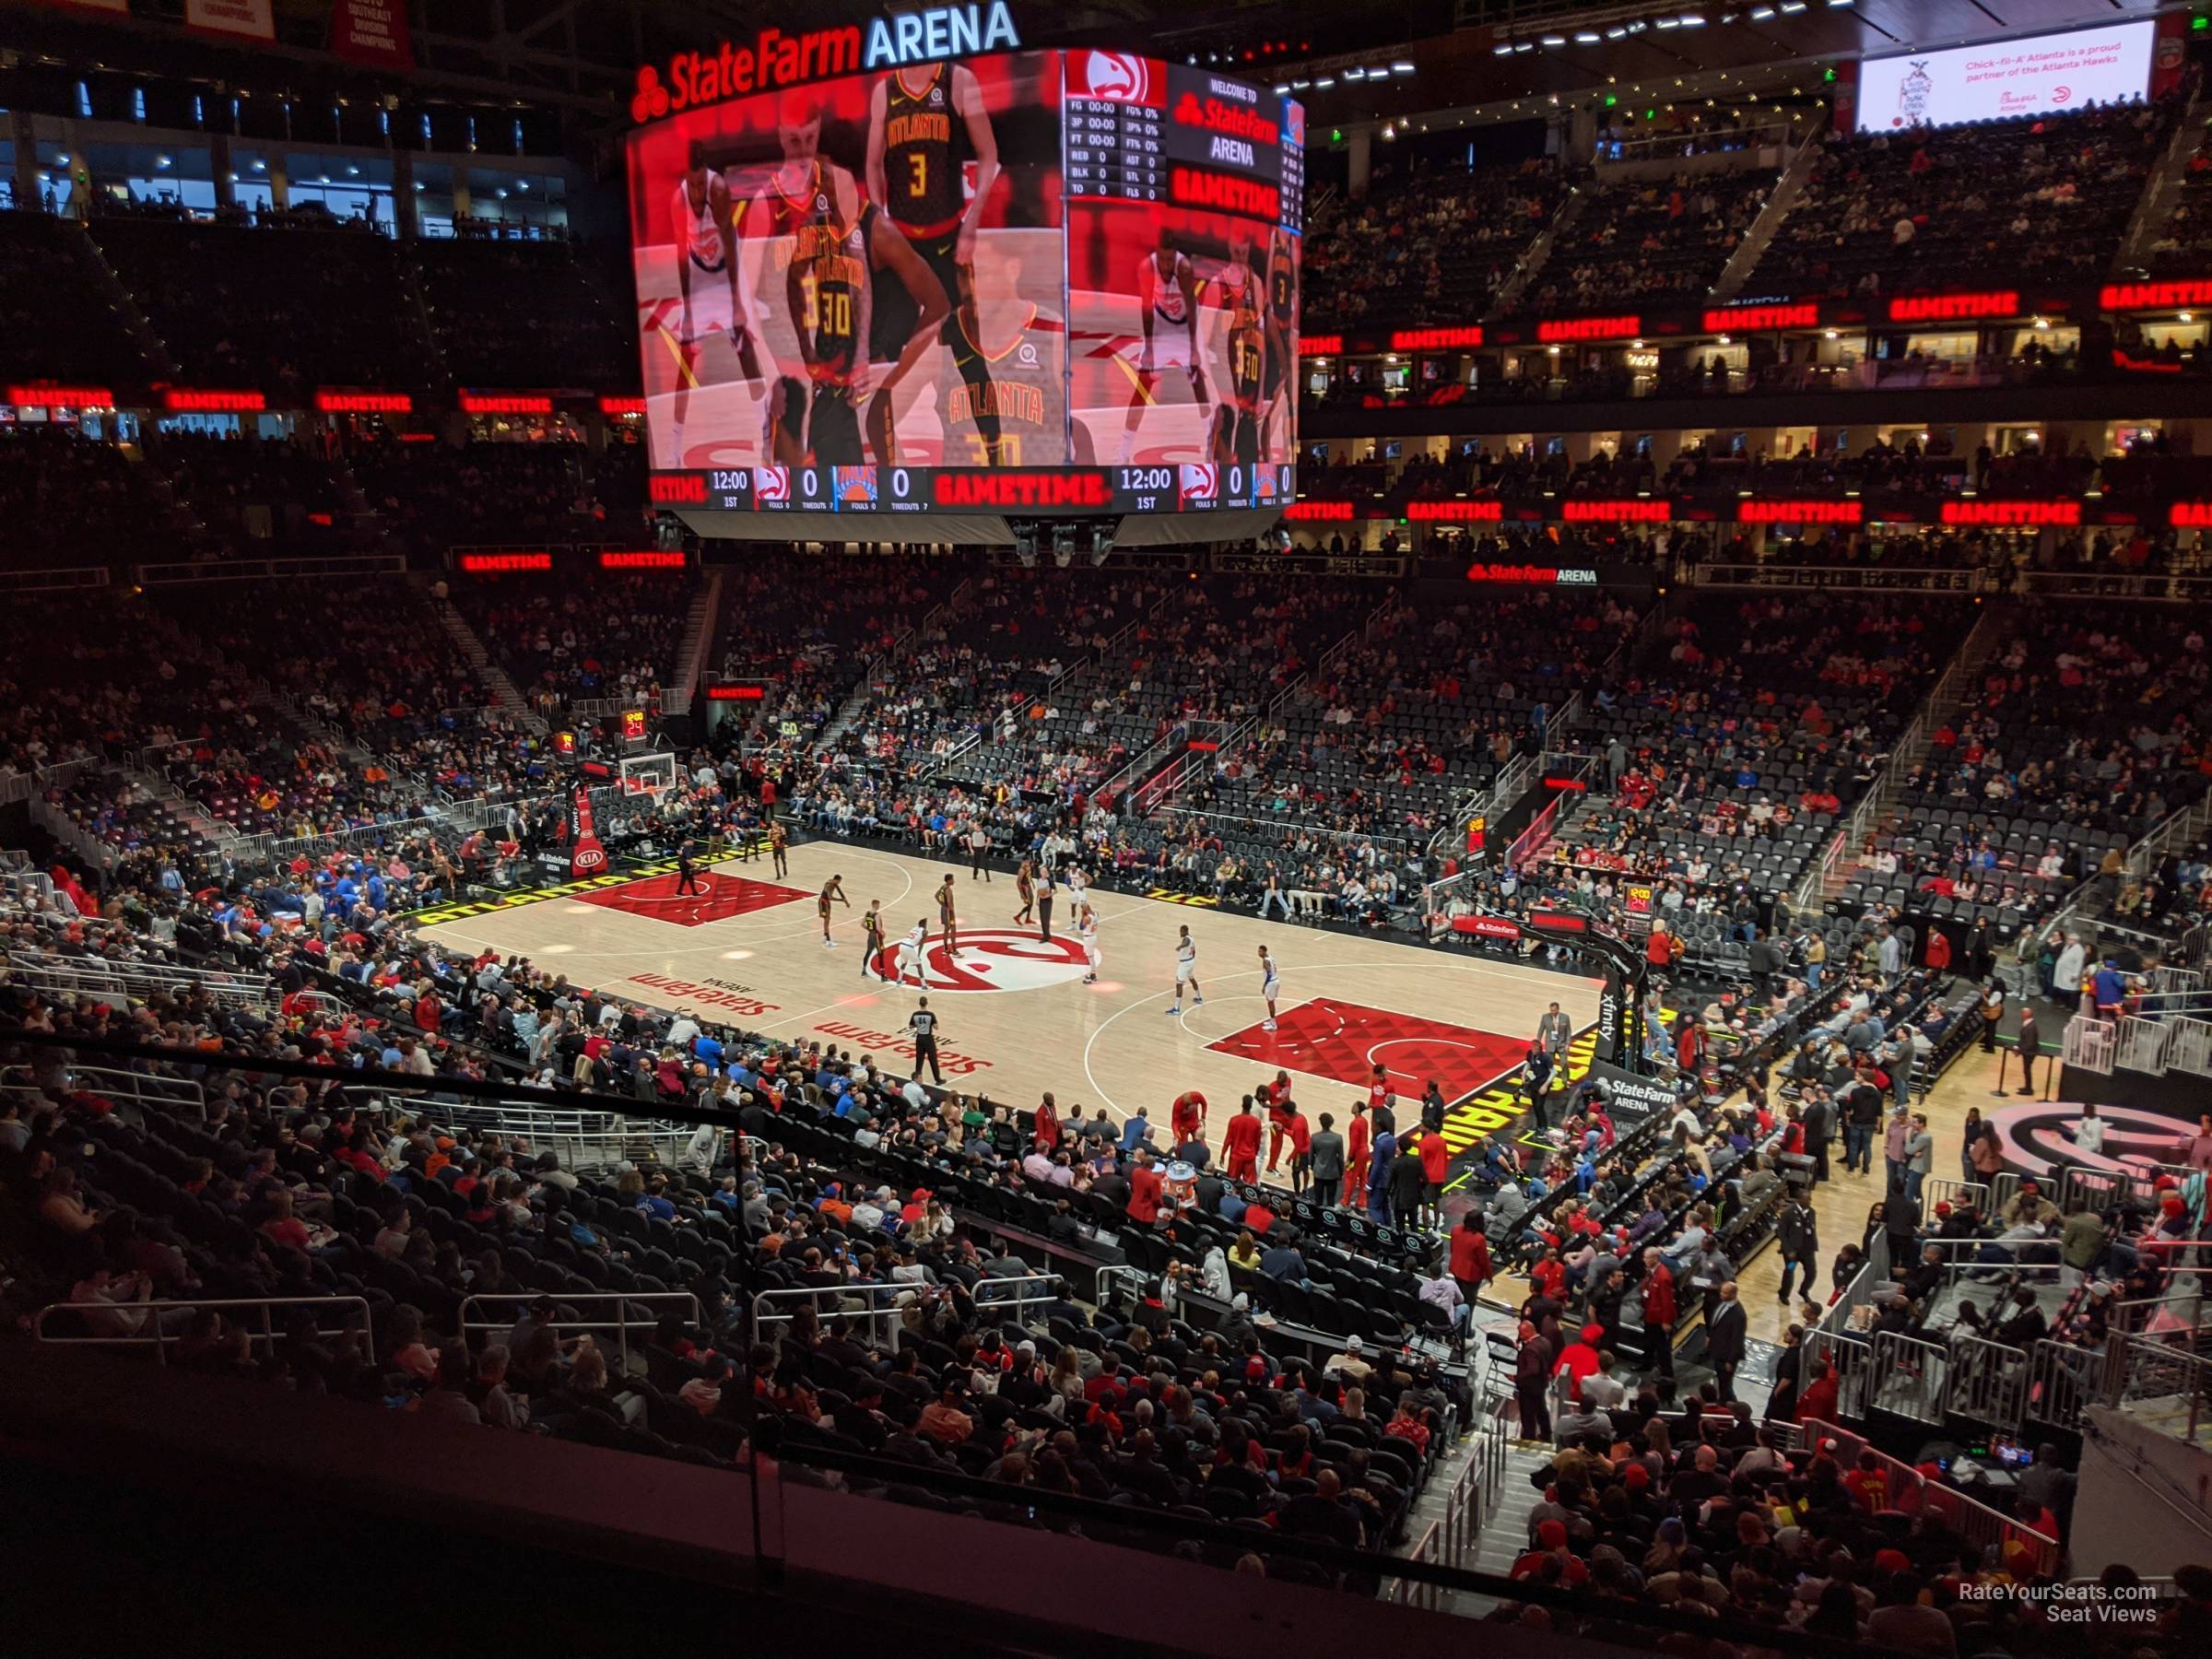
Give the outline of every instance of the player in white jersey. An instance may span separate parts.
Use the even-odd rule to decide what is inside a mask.
[[[1205,999],[1195,971],[1196,947],[1186,924],[1179,929],[1179,937],[1175,949],[1175,1000],[1168,1014],[1177,1016],[1182,1013],[1183,991],[1186,983],[1194,994],[1194,1006],[1203,1006]]]
[[[1118,359],[1133,382],[1133,394],[1127,409],[1119,459],[1121,465],[1132,463],[1135,437],[1146,408],[1157,402],[1160,371],[1168,366],[1184,370],[1194,403],[1203,409],[1207,400],[1197,335],[1199,285],[1192,260],[1176,248],[1173,230],[1162,226],[1158,248],[1139,264],[1137,284],[1142,345],[1135,368]]]
[[[1084,949],[1088,971],[1082,982],[1095,985],[1102,958],[1099,941],[1099,924],[1095,910],[1086,902],[1077,907],[1077,934]]]
[[[924,922],[917,922],[909,934],[902,938],[899,947],[897,967],[897,983],[904,985],[910,967],[918,985],[926,983],[923,967],[926,925]]]
[[[1088,878],[1080,867],[1070,864],[1063,869],[1063,883],[1067,895],[1071,912],[1079,912],[1088,906]]]
[[[739,240],[747,203],[733,197],[724,172],[707,166],[703,145],[695,139],[690,146],[688,170],[676,184],[671,208],[682,308],[677,342],[677,389],[675,406],[674,448],[679,464],[682,456],[682,435],[692,387],[703,382],[707,336],[719,331],[733,344],[740,371],[748,382],[759,380],[759,372],[747,310],[739,291]]]
[[[1279,990],[1279,975],[1277,965],[1266,946],[1259,946],[1258,950],[1262,978],[1261,994],[1266,1006],[1266,1018],[1263,1025],[1264,1030],[1273,1032],[1277,1028],[1277,1006]]]

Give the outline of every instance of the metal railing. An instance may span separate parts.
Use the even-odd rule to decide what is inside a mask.
[[[927,1295],[933,1288],[924,1284],[896,1281],[863,1281],[827,1287],[759,1291],[752,1300],[752,1320],[756,1336],[771,1327],[791,1323],[798,1304],[808,1304],[824,1319],[838,1317],[858,1318],[887,1333],[896,1318],[900,1297],[906,1294]],[[984,1277],[971,1289],[979,1315],[993,1310],[1018,1324],[1026,1324],[1029,1309],[1055,1300],[1059,1275],[1035,1274],[1014,1277]],[[888,1342],[896,1338],[892,1332],[882,1339]],[[787,1303],[794,1311],[779,1311]]]
[[[543,1297],[555,1302],[556,1317],[551,1327],[559,1336],[571,1333],[599,1335],[611,1333],[616,1338],[617,1358],[610,1371],[626,1371],[629,1359],[629,1333],[633,1327],[648,1335],[669,1311],[683,1312],[694,1325],[701,1319],[699,1299],[689,1291],[647,1291],[569,1292],[521,1291],[475,1294],[463,1300],[460,1309],[460,1325],[465,1341],[472,1333],[483,1335],[510,1329],[523,1312]],[[513,1314],[504,1319],[471,1318],[472,1310],[489,1312],[494,1303],[514,1309]],[[594,1310],[611,1310],[611,1317],[589,1317]],[[633,1320],[629,1315],[633,1308],[643,1310],[643,1316]],[[565,1310],[574,1309],[580,1316],[571,1317]]]
[[[1949,1347],[1943,1409],[1951,1414],[2016,1431],[2023,1421],[2031,1370],[2031,1358],[2024,1350],[1978,1335],[1953,1335]]]
[[[2081,1428],[2083,1407],[2097,1399],[2105,1356],[2103,1350],[2042,1337],[2030,1350],[2025,1394],[2022,1404],[2022,1418],[2077,1432]]]
[[[2212,1422],[2212,1358],[2194,1347],[2194,1331],[2172,1335],[2116,1335],[2107,1340],[2107,1395],[2111,1403],[2194,1444]]]
[[[119,1104],[156,1109],[162,1113],[190,1114],[204,1125],[206,1116],[204,1087],[194,1079],[161,1073],[146,1073],[104,1066],[72,1064],[65,1068],[70,1085],[82,1088]],[[15,1065],[0,1070],[0,1085],[36,1088],[33,1074],[28,1065]]]
[[[1872,1447],[1863,1436],[1847,1430],[1824,1430],[1824,1437],[1835,1441],[1831,1454],[1844,1469],[1854,1465],[1865,1453],[1873,1454],[1888,1481],[1887,1507],[1911,1514],[1924,1512],[1936,1514],[1979,1552],[1992,1547],[2017,1547],[2027,1554],[2027,1565],[2036,1576],[2047,1576],[2058,1571],[2059,1540],[2032,1529],[1946,1484],[1924,1478],[1914,1467]]]
[[[535,1149],[555,1151],[563,1169],[578,1171],[610,1169],[623,1162],[677,1165],[696,1131],[694,1127],[664,1120],[643,1120],[612,1112],[583,1110],[568,1111],[461,1100],[441,1100],[426,1095],[406,1103],[409,1113],[440,1125],[519,1138]]]
[[[8,975],[15,982],[54,995],[88,995],[144,999],[157,994],[187,995],[204,991],[223,1006],[275,1006],[281,998],[268,975],[225,971],[201,970],[169,964],[87,959],[49,959],[29,951],[10,951],[7,957]]]
[[[1801,1374],[1805,1387],[1818,1380],[1827,1366],[1833,1365],[1837,1372],[1838,1389],[1836,1410],[1839,1416],[1865,1420],[1872,1403],[1876,1375],[1873,1349],[1867,1338],[1838,1329],[1817,1328],[1806,1333],[1800,1346]]]
[[[259,1315],[258,1328],[248,1326],[248,1342],[270,1352],[281,1335],[271,1318],[273,1309],[306,1308],[314,1312],[317,1334],[358,1344],[363,1364],[374,1364],[375,1353],[371,1311],[368,1301],[358,1295],[273,1298],[174,1300],[112,1302],[57,1302],[41,1307],[32,1317],[31,1333],[38,1341],[58,1345],[153,1348],[159,1362],[167,1364],[170,1346],[183,1339],[193,1321],[163,1317],[181,1312],[192,1316],[207,1310],[231,1316],[239,1310],[251,1310]],[[81,1323],[141,1321],[144,1328],[108,1335],[49,1333],[48,1321],[65,1315],[74,1316]],[[335,1332],[324,1321],[332,1313],[345,1316]]]
[[[1444,1497],[1440,1516],[1427,1527],[1414,1546],[1404,1554],[1406,1560],[1469,1570],[1477,1561],[1482,1530],[1496,1509],[1508,1464],[1508,1435],[1496,1423],[1477,1430],[1467,1461]],[[1433,1582],[1399,1577],[1389,1580],[1383,1598],[1396,1605],[1418,1606],[1433,1611],[1444,1608],[1444,1587]]]

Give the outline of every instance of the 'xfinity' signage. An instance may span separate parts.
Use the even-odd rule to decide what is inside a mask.
[[[792,35],[770,27],[747,44],[726,40],[713,52],[681,52],[669,60],[665,72],[650,64],[638,69],[631,106],[632,120],[641,124],[687,109],[731,98],[835,76],[1019,48],[1018,36],[1005,0],[989,4],[935,7],[874,19],[865,29],[853,24]]]

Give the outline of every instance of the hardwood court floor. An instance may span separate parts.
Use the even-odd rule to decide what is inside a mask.
[[[1051,1090],[1064,1117],[1103,1105],[1118,1119],[1145,1106],[1164,1142],[1171,1100],[1194,1086],[1207,1095],[1214,1144],[1241,1096],[1286,1068],[1309,1119],[1331,1110],[1340,1127],[1379,1059],[1402,1097],[1416,1098],[1432,1076],[1454,1102],[1473,1096],[1517,1064],[1540,1015],[1556,1000],[1581,1029],[1595,1019],[1597,981],[1127,894],[1097,893],[1101,972],[1089,986],[1064,894],[1048,945],[1032,926],[1014,926],[1014,882],[1002,872],[989,884],[955,871],[960,947],[957,958],[944,948],[933,892],[951,865],[898,853],[817,841],[792,847],[787,878],[774,881],[769,863],[725,860],[702,872],[705,896],[676,896],[674,875],[653,875],[424,925],[424,935],[451,948],[518,953],[579,984],[653,1008],[680,1008],[781,1039],[834,1043],[905,1069],[905,1023],[924,990],[863,978],[862,912],[881,898],[892,942],[924,919],[930,924],[925,970],[947,1085],[1025,1109]],[[1174,943],[1186,924],[1198,946],[1198,976],[1207,999],[1172,1018]],[[1265,944],[1279,963],[1278,1030],[1265,1031],[1257,947]],[[814,895],[838,873],[852,905],[833,910],[834,950],[823,948]],[[1447,1130],[1456,1147],[1485,1127],[1471,1106]]]

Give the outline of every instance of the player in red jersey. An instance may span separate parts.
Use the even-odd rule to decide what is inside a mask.
[[[1261,1120],[1254,1113],[1253,1098],[1245,1097],[1238,1112],[1230,1119],[1225,1131],[1224,1153],[1227,1174],[1230,1181],[1252,1182],[1257,1180],[1257,1159],[1262,1129]]]
[[[1267,1169],[1272,1174],[1277,1169],[1281,1150],[1288,1134],[1293,1110],[1291,1102],[1292,1086],[1286,1071],[1278,1069],[1275,1078],[1261,1088],[1260,1095],[1265,1102],[1270,1131]]]
[[[1171,1126],[1174,1143],[1179,1146],[1191,1140],[1203,1138],[1208,1105],[1203,1093],[1194,1089],[1178,1096],[1172,1103],[1171,1111]]]

